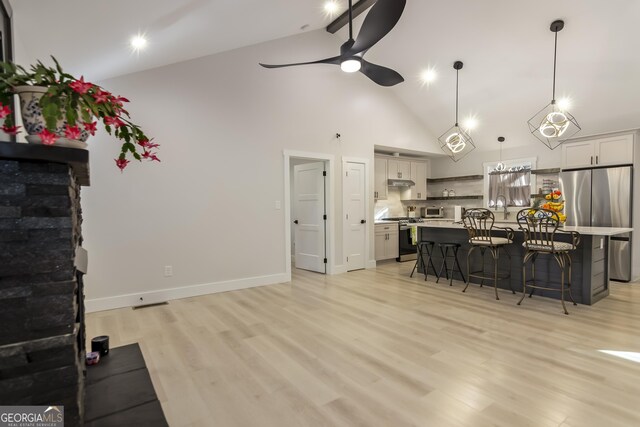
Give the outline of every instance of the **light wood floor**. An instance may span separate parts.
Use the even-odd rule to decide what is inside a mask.
[[[408,278],[413,263],[391,263],[372,270],[332,276],[296,271],[292,283],[173,301],[167,305],[136,310],[125,309],[89,314],[87,336],[110,334],[112,347],[139,342],[170,426],[527,426],[640,426],[640,363],[605,354],[598,350],[640,352],[640,285],[612,284],[611,296],[593,306],[569,306],[570,316],[563,315],[559,301],[542,298],[526,299],[521,307],[516,306],[517,296],[501,290],[501,301],[494,300],[492,288],[473,286],[462,295],[462,283],[424,282],[422,276]]]

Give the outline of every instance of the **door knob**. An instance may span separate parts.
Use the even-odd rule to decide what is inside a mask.
[[[365,224],[366,222],[367,221],[363,219],[359,222],[362,224]]]
[[[298,224],[300,222],[298,220],[294,220],[294,224]]]

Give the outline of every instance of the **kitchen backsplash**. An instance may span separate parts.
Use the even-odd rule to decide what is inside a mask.
[[[374,207],[374,218],[378,219],[379,218],[390,217],[407,216],[407,210],[400,198],[401,190],[397,187],[388,187],[387,199],[376,201]]]

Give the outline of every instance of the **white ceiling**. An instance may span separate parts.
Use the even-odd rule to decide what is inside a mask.
[[[460,72],[460,121],[474,114],[480,124],[471,134],[480,149],[497,150],[496,138],[501,134],[507,138],[507,147],[537,143],[529,133],[526,121],[551,100],[553,37],[548,25],[555,19],[565,19],[565,29],[559,33],[557,97],[570,96],[573,102],[572,112],[583,128],[579,136],[640,127],[640,1],[634,0],[408,0],[406,9],[396,28],[367,54],[367,60],[396,69],[405,77],[405,82],[388,90],[393,91],[436,137],[454,123],[455,72],[451,66],[456,59],[466,64]],[[300,33],[302,25],[308,24],[306,31],[322,28],[331,21],[322,11],[322,0],[12,0],[18,38],[30,58],[46,58],[51,54],[57,56],[68,70],[95,81]],[[130,37],[139,32],[147,33],[150,47],[138,55],[131,53],[128,47]],[[417,76],[428,66],[436,68],[439,77],[433,84],[422,86]],[[346,35],[343,29],[336,36],[336,54]]]

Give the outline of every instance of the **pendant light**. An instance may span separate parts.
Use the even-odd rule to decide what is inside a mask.
[[[564,21],[560,20],[556,20],[551,24],[550,29],[555,35],[554,50],[553,85],[552,98],[551,103],[546,106],[530,119],[528,123],[531,133],[552,150],[558,147],[563,142],[576,134],[581,129],[576,119],[566,110],[566,106],[557,104],[555,96],[556,80],[557,44],[558,32],[564,28]]]
[[[438,138],[442,150],[455,162],[459,161],[475,148],[475,146],[470,136],[458,125],[458,114],[459,70],[463,68],[463,63],[460,61],[456,61],[453,66],[456,71],[456,101],[455,124],[446,132]]]
[[[498,137],[498,142],[500,145],[500,159],[499,163],[495,166],[495,171],[500,172],[501,172],[505,171],[506,167],[502,160],[502,146],[506,138],[502,137]]]

